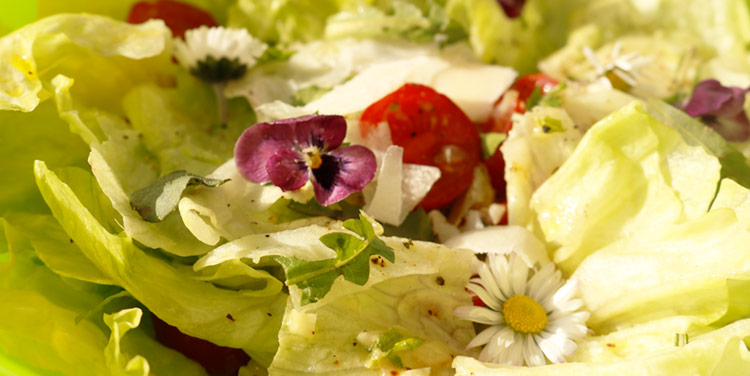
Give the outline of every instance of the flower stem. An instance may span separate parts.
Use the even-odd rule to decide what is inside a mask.
[[[219,121],[219,126],[226,126],[228,121],[228,106],[227,99],[224,92],[226,85],[225,83],[218,83],[213,85],[214,92],[216,96],[218,109]]]

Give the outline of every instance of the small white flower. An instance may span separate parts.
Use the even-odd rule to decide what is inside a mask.
[[[574,299],[578,286],[576,280],[562,281],[561,274],[551,262],[540,269],[529,268],[519,255],[513,253],[509,256],[490,254],[486,263],[480,265],[477,278],[472,278],[467,287],[483,301],[486,307],[470,306],[458,307],[454,313],[457,317],[487,325],[466,347],[470,348],[485,345],[478,360],[500,364],[536,366],[547,364],[547,360],[552,363],[562,363],[566,361],[565,357],[573,353],[577,347],[576,341],[583,339],[588,331],[585,323],[589,316],[588,312],[580,310],[583,305],[582,299]]]
[[[625,89],[634,87],[637,83],[637,79],[640,75],[639,70],[653,61],[652,57],[641,56],[639,52],[634,51],[624,55],[620,55],[621,51],[621,44],[618,40],[613,46],[610,57],[610,61],[606,64],[601,61],[590,47],[584,46],[582,51],[587,60],[594,66],[596,70],[597,78],[603,78],[602,82],[612,87],[619,89]],[[615,82],[618,79],[628,86],[623,88]]]
[[[240,78],[248,69],[256,64],[257,60],[267,48],[266,44],[250,35],[246,29],[200,26],[202,27],[186,31],[184,41],[178,38],[174,42],[174,54],[179,63],[193,74],[206,81],[214,83]]]

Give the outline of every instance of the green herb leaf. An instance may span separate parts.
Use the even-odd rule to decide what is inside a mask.
[[[481,134],[481,139],[483,159],[487,159],[491,157],[497,150],[500,145],[507,137],[506,133],[500,132],[490,132]]]
[[[542,94],[541,89],[537,86],[535,86],[527,99],[526,104],[526,111],[528,111],[540,103],[540,101],[542,98]]]
[[[427,213],[421,206],[409,213],[400,226],[396,226],[387,224],[383,224],[384,231],[384,235],[389,236],[393,236],[407,238],[411,240],[433,241],[435,240],[435,236],[433,232],[433,224],[427,215]]]
[[[553,118],[548,116],[543,119],[542,125],[542,129],[545,133],[564,132],[564,129],[562,125],[562,121],[558,119]]]
[[[562,107],[563,97],[562,92],[566,87],[566,83],[562,82],[551,91],[542,97],[538,104],[538,105],[548,107]],[[527,112],[529,108],[530,108],[527,103]]]
[[[171,173],[160,178],[150,185],[136,191],[132,194],[130,203],[132,208],[138,212],[145,221],[152,222],[160,222],[169,214],[176,209],[180,199],[185,191],[190,186],[203,185],[209,187],[217,187],[229,180],[205,178],[197,175],[191,174],[183,170],[179,170]]]
[[[332,259],[317,261],[308,261],[295,258],[276,257],[276,259],[285,269],[288,286],[295,285],[302,290],[300,305],[304,305],[316,302],[325,296],[338,276],[342,275],[346,281],[359,285],[363,285],[369,280],[370,260],[371,255],[379,255],[391,262],[395,262],[395,255],[392,249],[377,237],[373,225],[364,214],[360,213],[359,219],[348,219],[343,226],[362,238],[346,233],[330,233],[322,236],[320,240],[323,244],[335,251],[337,256]]]
[[[374,364],[378,361],[384,358],[388,359],[396,366],[400,368],[405,368],[403,363],[398,353],[414,350],[424,343],[423,339],[416,337],[403,338],[405,336],[395,329],[392,329],[387,332],[379,336],[371,349],[371,356],[368,362]]]

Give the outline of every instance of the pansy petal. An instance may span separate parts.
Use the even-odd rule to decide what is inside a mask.
[[[361,191],[373,178],[377,168],[377,164],[374,154],[364,146],[353,145],[337,149],[321,156],[322,164],[312,171],[313,177],[313,184],[317,200],[323,205],[329,205],[344,199],[351,193]]]
[[[329,151],[340,146],[343,141],[346,134],[347,124],[344,117],[337,115],[307,115],[289,120],[294,122],[295,139],[301,149],[312,147],[316,147],[321,151]]]
[[[240,173],[248,179],[256,183],[264,183],[270,180],[266,166],[268,160],[275,154],[281,150],[293,149],[294,145],[294,134],[292,128],[287,124],[276,122],[269,123],[258,123],[245,130],[236,143],[234,152],[235,162]]]
[[[295,150],[289,149],[279,151],[268,159],[266,166],[269,178],[273,184],[285,191],[295,190],[301,188],[308,180],[308,170],[303,157],[300,153]]]
[[[701,82],[696,86],[690,100],[683,110],[693,117],[709,115],[713,115],[726,103],[732,100],[733,94],[733,89],[722,86],[720,82],[714,79],[709,79]]]

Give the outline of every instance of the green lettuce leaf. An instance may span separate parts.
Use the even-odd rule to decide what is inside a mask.
[[[0,294],[4,303],[0,309],[0,319],[4,324],[0,330],[0,347],[3,353],[23,362],[17,366],[26,371],[35,369],[24,365],[33,364],[40,370],[31,374],[78,375],[82,374],[101,375],[111,375],[106,359],[105,350],[109,331],[102,320],[100,314],[88,315],[88,312],[118,310],[121,304],[133,304],[132,299],[110,305],[107,298],[120,288],[92,284],[62,277],[49,270],[38,256],[46,248],[58,243],[57,249],[62,249],[62,245],[70,245],[67,236],[62,240],[45,232],[55,233],[56,222],[45,229],[43,224],[50,221],[32,221],[36,227],[32,233],[23,216],[15,216],[9,221],[0,221],[2,245],[11,252],[11,259],[0,263]],[[167,375],[173,372],[189,375],[205,375],[203,368],[173,350],[166,348],[140,328],[132,331],[122,342],[122,355],[139,354],[152,361],[151,375]]]
[[[0,174],[7,183],[0,185],[0,215],[10,210],[20,210],[36,213],[46,213],[48,210],[35,185],[33,177],[33,161],[39,159],[50,160],[50,167],[71,166],[85,167],[88,152],[84,143],[75,135],[70,133],[65,123],[58,116],[53,102],[47,101],[38,106],[35,111],[28,113],[13,111],[0,111],[0,155]]]
[[[316,303],[297,308],[295,300],[290,300],[279,337],[280,347],[269,370],[270,374],[285,375],[312,374],[339,375],[373,375],[402,371],[395,362],[382,359],[375,361],[376,339],[395,329],[406,338],[418,338],[424,341],[418,347],[415,339],[401,344],[396,352],[403,366],[412,369],[431,367],[433,372],[447,371],[453,356],[464,353],[466,344],[474,335],[473,324],[456,318],[452,314],[457,306],[471,304],[469,296],[463,290],[471,274],[470,266],[473,255],[468,251],[452,250],[433,243],[415,242],[408,249],[396,239],[385,238],[386,243],[393,245],[397,262],[373,265],[371,278],[364,287],[338,280],[325,298]]]
[[[720,165],[718,159],[702,145],[691,146],[675,131],[650,116],[641,102],[633,102],[595,125],[587,132],[569,159],[547,180],[541,185],[531,198],[531,207],[547,242],[555,248],[553,259],[563,271],[571,274],[585,258],[599,249],[623,238],[648,239],[658,237],[666,226],[701,217],[708,209],[717,188]]]
[[[61,73],[84,82],[78,94],[88,102],[103,105],[107,108],[118,105],[111,99],[140,80],[154,78],[153,68],[140,71],[127,69],[139,66],[143,68],[148,65],[126,61],[130,59],[144,59],[160,55],[165,47],[169,33],[162,21],[151,21],[141,25],[132,25],[96,15],[72,15],[68,14],[45,18],[0,38],[0,58],[11,63],[0,68],[0,109],[9,110],[31,111],[37,106],[42,98],[49,96],[48,87],[50,79]]]
[[[750,367],[750,354],[748,350],[747,339],[750,334],[750,320],[739,320],[722,328],[691,338],[688,345],[663,349],[634,358],[599,362],[576,362],[536,367],[518,367],[484,364],[473,358],[459,357],[453,363],[457,376],[546,375],[574,374],[611,375],[633,374],[646,375],[697,374],[715,376],[732,374]]]
[[[192,269],[171,264],[160,257],[135,246],[131,238],[124,234],[114,235],[108,232],[81,203],[69,187],[62,182],[41,161],[34,166],[39,187],[56,218],[85,255],[106,275],[129,292],[158,317],[189,335],[209,340],[219,345],[244,349],[258,362],[268,365],[277,347],[277,334],[281,319],[281,313],[287,299],[286,295],[280,293],[264,297],[249,297],[241,292],[220,288],[193,278]],[[234,320],[226,318],[230,313]]]

